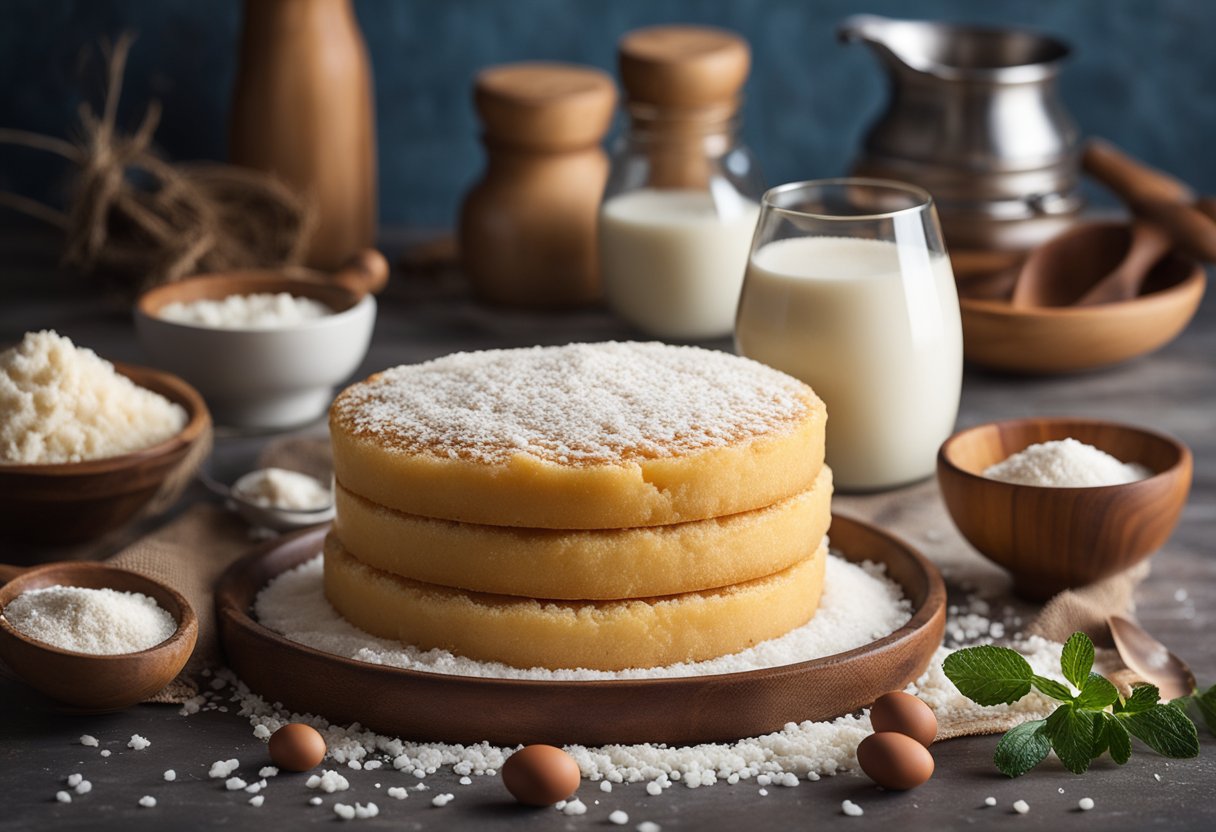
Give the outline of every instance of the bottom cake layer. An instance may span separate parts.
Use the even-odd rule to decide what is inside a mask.
[[[578,668],[605,670],[664,666],[734,653],[803,625],[815,614],[822,591],[827,552],[823,541],[808,557],[775,574],[723,588],[655,598],[596,602],[554,601],[469,592],[410,580],[367,566],[348,553],[332,532],[325,540],[324,579],[326,598],[342,616],[368,633],[426,649],[441,648],[476,660],[500,662],[517,667]]]

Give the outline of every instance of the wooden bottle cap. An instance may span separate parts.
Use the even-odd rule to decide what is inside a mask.
[[[618,45],[620,75],[630,100],[665,107],[688,109],[731,103],[737,98],[750,69],[750,50],[746,40],[733,32],[711,27],[683,25],[670,25],[638,29],[623,36]]]
[[[529,62],[494,66],[481,71],[477,76],[474,93],[474,105],[484,125],[487,137],[494,141],[541,150],[570,150],[595,144],[601,141],[611,122],[616,102],[616,87],[611,77],[605,72],[589,67],[559,63]]]

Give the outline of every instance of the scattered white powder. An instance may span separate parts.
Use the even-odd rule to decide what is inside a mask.
[[[852,801],[845,799],[841,805],[841,810],[844,815],[851,817],[861,817],[864,813],[863,808]]]
[[[299,472],[278,468],[267,468],[252,472],[239,479],[234,488],[236,495],[260,507],[294,511],[307,511],[324,509],[333,503],[333,496],[329,488],[315,478]]]
[[[624,825],[628,823],[629,819],[629,815],[625,812],[621,810],[615,810],[608,815],[609,822],[615,825]]]
[[[1151,471],[1142,465],[1134,463],[1124,463],[1102,450],[1072,438],[1032,445],[983,471],[985,477],[1010,483],[1046,487],[1088,487],[1114,485],[1142,480],[1152,475]]]
[[[66,791],[61,790],[56,793],[55,797],[58,802],[63,803],[72,803],[72,798],[70,793]]]
[[[372,435],[402,449],[496,464],[522,453],[561,464],[615,464],[638,458],[660,458],[728,444],[784,429],[807,412],[807,387],[790,376],[753,361],[718,351],[657,343],[612,342],[453,354],[420,364],[395,367],[348,389],[333,403],[333,419],[352,428],[355,435]]]
[[[176,780],[176,772],[172,769],[168,769],[163,774],[163,778],[165,781],[172,782]]]
[[[82,746],[91,747],[98,747],[99,744],[98,739],[88,734],[80,736],[79,742]]]
[[[834,556],[828,558],[824,588],[819,608],[811,621],[783,636],[759,644],[735,654],[699,662],[677,664],[659,668],[606,671],[579,669],[514,668],[500,663],[476,661],[441,650],[424,650],[371,636],[344,620],[324,598],[321,556],[275,578],[258,594],[254,609],[260,622],[291,640],[335,655],[375,664],[450,675],[547,680],[631,679],[723,674],[784,665],[847,651],[893,632],[910,619],[910,607],[898,585],[886,578],[882,567],[868,563],[857,565]]]
[[[256,808],[260,808],[263,804],[265,799],[264,796],[259,794],[249,799],[249,804]]]
[[[227,778],[235,771],[239,768],[239,761],[235,758],[225,761],[217,761],[213,763],[209,771],[209,778],[222,779]]]
[[[128,747],[134,750],[139,751],[146,749],[151,745],[151,742],[145,738],[137,734],[133,734],[128,743]]]
[[[147,808],[152,808],[156,807],[157,803],[156,799],[148,794],[139,799],[138,804],[140,807]]]
[[[1015,812],[1019,814],[1027,814],[1030,808],[1028,803],[1023,800],[1018,800],[1013,803],[1012,807]]]
[[[318,788],[325,793],[332,793],[349,789],[349,781],[338,772],[326,769],[322,771],[321,775],[313,775],[309,777],[305,784],[310,789]]]
[[[62,649],[97,655],[132,653],[153,647],[173,635],[177,628],[174,618],[147,595],[104,588],[100,589],[63,586],[53,586],[24,592],[3,608],[3,616],[15,629],[32,638]]]
[[[141,387],[116,372],[113,365],[90,350],[75,347],[71,340],[52,331],[27,333],[20,344],[0,354],[0,464],[64,463],[116,456],[156,445],[180,433],[187,421],[185,409],[160,395]]]
[[[1088,811],[1093,809],[1095,805],[1094,800],[1088,797],[1083,797],[1078,802],[1078,808],[1082,811]]]
[[[290,327],[331,315],[334,310],[319,301],[286,293],[256,293],[244,295],[230,295],[220,300],[203,299],[187,302],[175,302],[165,305],[156,313],[159,318],[177,323],[219,329],[270,329]]]
[[[445,806],[454,799],[454,795],[447,793],[443,793],[434,796],[431,802],[433,807],[441,808]]]

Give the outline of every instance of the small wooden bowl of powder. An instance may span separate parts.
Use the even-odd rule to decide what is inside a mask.
[[[29,332],[20,344],[0,352],[0,482],[0,526],[6,539],[48,543],[70,543],[94,540],[145,513],[161,512],[178,499],[210,449],[211,418],[200,394],[178,377],[151,369],[111,363],[55,332]]]
[[[26,683],[62,704],[91,712],[116,710],[141,702],[167,686],[188,662],[198,637],[198,620],[184,596],[147,576],[92,562],[63,562],[34,568],[19,573],[0,588],[0,658]]]
[[[946,441],[939,450],[937,472],[943,498],[955,524],[974,548],[1012,573],[1016,593],[1040,601],[1070,587],[1083,586],[1128,569],[1157,551],[1171,535],[1189,494],[1193,465],[1192,452],[1182,443],[1166,435],[1130,425],[1094,420],[1029,418],[990,423],[963,430]]]

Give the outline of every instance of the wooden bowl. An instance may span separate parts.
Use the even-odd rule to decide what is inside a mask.
[[[141,343],[158,364],[190,381],[204,395],[218,423],[245,428],[276,430],[306,424],[324,415],[332,399],[334,388],[353,374],[368,351],[376,317],[376,298],[343,285],[292,277],[276,271],[251,270],[192,277],[152,288],[139,297],[135,310],[136,329]],[[318,300],[335,313],[287,327],[252,329],[220,329],[167,320],[158,316],[161,308],[171,303],[221,299],[231,296],[259,293],[283,293]]]
[[[160,394],[186,409],[187,423],[177,435],[148,448],[113,457],[70,463],[19,465],[0,464],[0,527],[4,537],[42,543],[70,543],[90,540],[126,524],[146,508],[165,508],[180,495],[209,449],[211,420],[206,406],[198,392],[174,375],[140,367],[115,363],[116,370],[140,386]]]
[[[939,450],[937,472],[942,495],[955,525],[976,550],[1012,573],[1015,590],[1024,597],[1041,601],[1067,588],[1082,586],[1128,569],[1158,550],[1169,538],[1185,504],[1191,482],[1193,463],[1190,450],[1178,440],[1146,429],[1102,421],[1060,418],[1056,419],[1021,419],[986,424],[961,431],[946,441]],[[1070,437],[1099,448],[1122,461],[1144,464],[1154,475],[1142,481],[1110,486],[1062,488],[1010,484],[981,476],[986,468],[1033,444]]]
[[[972,363],[1004,371],[1025,374],[1055,374],[1081,371],[1118,364],[1162,347],[1179,335],[1196,313],[1204,292],[1207,277],[1201,264],[1178,255],[1171,255],[1158,264],[1145,282],[1141,295],[1131,300],[1085,307],[1014,308],[1005,298],[982,297],[983,275],[960,280],[960,298],[965,358]],[[998,282],[1003,272],[995,272],[992,278]]]
[[[65,562],[45,565],[20,572],[0,588],[0,611],[24,591],[60,585],[144,593],[151,597],[177,621],[177,629],[171,637],[154,647],[134,653],[111,655],[95,655],[60,649],[29,637],[16,630],[6,619],[0,616],[0,658],[26,683],[60,703],[91,712],[118,710],[140,702],[164,688],[182,669],[190,657],[197,639],[198,625],[196,615],[184,597],[170,588],[148,577],[94,562]]]
[[[902,586],[914,609],[911,620],[895,632],[857,649],[820,659],[770,669],[712,676],[635,680],[587,681],[531,681],[457,676],[389,667],[346,659],[292,642],[256,622],[249,613],[256,595],[272,578],[317,556],[327,529],[305,531],[270,543],[233,564],[219,580],[215,595],[218,627],[228,664],[254,691],[293,710],[321,715],[337,723],[358,722],[376,731],[417,741],[578,744],[665,742],[681,744],[731,740],[776,731],[790,721],[829,719],[865,707],[881,694],[907,685],[923,672],[943,637],[946,591],[938,569],[903,542],[861,522],[836,516],[831,527],[832,547],[852,559],[885,563],[888,575]]]

